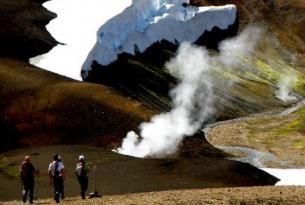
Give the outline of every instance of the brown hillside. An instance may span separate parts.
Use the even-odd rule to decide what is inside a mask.
[[[5,96],[1,102],[0,114],[2,121],[2,130],[5,134],[0,136],[5,143],[0,146],[7,149],[6,145],[14,146],[12,144],[16,143],[20,146],[26,146],[64,143],[65,144],[86,143],[100,145],[108,145],[114,142],[118,142],[130,129],[135,129],[140,122],[147,120],[154,112],[144,107],[138,102],[130,100],[111,89],[104,86],[74,81],[28,65],[28,63],[14,59],[2,59],[0,61],[0,80],[1,84],[0,95]]]

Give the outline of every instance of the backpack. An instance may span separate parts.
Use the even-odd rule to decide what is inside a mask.
[[[58,171],[58,165],[59,167],[57,160],[55,163],[54,173],[54,177],[59,177],[60,175],[60,171]]]
[[[81,163],[81,162],[77,165],[78,169],[80,167],[82,168],[78,171],[80,171],[79,174],[77,170],[76,172],[76,175],[80,177],[84,177],[87,176],[88,170],[88,165],[85,163]]]
[[[20,175],[22,179],[26,179],[31,178],[34,176],[33,173],[34,169],[32,164],[27,162],[23,162],[21,165],[20,170]]]

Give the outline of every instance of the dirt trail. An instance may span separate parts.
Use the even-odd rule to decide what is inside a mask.
[[[204,204],[227,205],[268,205],[303,205],[305,201],[305,188],[299,187],[243,187],[239,188],[204,189],[181,190],[175,191],[151,192],[134,194],[116,195],[106,195],[101,198],[89,199],[82,201],[78,198],[69,198],[64,201],[64,204],[70,204],[74,205],[83,204],[94,204],[117,205],[179,205],[190,204],[195,205]],[[46,200],[40,200],[33,202],[37,204],[54,204],[53,200],[50,199]],[[0,203],[4,205],[23,204],[19,201],[13,201],[11,202]]]

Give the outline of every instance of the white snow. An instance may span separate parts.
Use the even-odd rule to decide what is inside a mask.
[[[283,185],[296,186],[305,186],[305,169],[282,169],[266,168],[261,169],[272,175],[280,179],[282,181],[280,181],[275,185],[279,186]]]
[[[81,80],[80,73],[81,67],[91,49],[94,45],[96,40],[96,33],[101,25],[114,16],[123,11],[126,7],[131,5],[132,0],[113,0],[109,1],[101,0],[52,0],[43,4],[43,6],[56,13],[58,17],[50,22],[47,26],[47,29],[56,40],[67,45],[59,45],[53,48],[49,53],[35,57],[30,60],[31,63],[41,68],[75,79]]]
[[[182,3],[189,3],[189,0],[133,0],[132,5],[127,8],[121,13],[108,21],[99,29],[97,37],[97,42],[82,67],[83,73],[83,77],[86,78],[88,72],[91,68],[91,63],[95,60],[102,65],[107,65],[116,60],[119,53],[124,53],[135,54],[135,49],[141,52],[145,51],[148,47],[154,43],[164,39],[173,43],[194,42],[202,35],[205,30],[209,31],[216,26],[222,29],[226,29],[236,21],[236,9],[235,5],[228,5],[216,7],[212,6],[208,7],[198,7],[190,6],[184,7]]]
[[[58,15],[58,17],[50,22],[47,26],[48,31],[60,42],[66,44],[57,46],[48,53],[30,59],[31,63],[41,68],[66,76],[76,79],[81,80],[80,73],[83,64],[83,70],[90,70],[90,65],[93,59],[104,65],[107,65],[116,59],[118,54],[124,52],[134,54],[135,44],[142,51],[155,42],[164,39],[174,43],[186,41],[194,42],[205,30],[210,30],[212,27],[217,26],[223,29],[235,22],[236,14],[236,10],[235,6],[231,5],[220,7],[204,7],[200,8],[194,7],[183,7],[182,3],[189,3],[189,0],[113,0],[109,1],[97,0],[52,0],[44,3],[44,6]],[[98,40],[95,46],[94,45],[98,35]],[[92,50],[88,58],[87,57],[91,48]]]

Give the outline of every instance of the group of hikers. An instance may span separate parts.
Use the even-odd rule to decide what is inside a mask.
[[[65,195],[64,194],[65,168],[64,164],[61,159],[60,155],[56,154],[53,157],[53,161],[49,165],[48,170],[49,180],[49,184],[53,187],[54,195],[54,199],[58,204],[60,201],[60,199],[64,199]],[[34,176],[39,174],[39,170],[34,167],[31,161],[31,156],[25,156],[24,160],[20,166],[20,175],[22,182],[23,188],[22,195],[24,204],[29,196],[29,204],[33,204],[34,186],[35,183]],[[77,177],[81,189],[80,194],[82,199],[85,199],[85,194],[88,188],[88,177],[89,167],[83,155],[79,155],[78,162],[75,169],[75,173]]]

